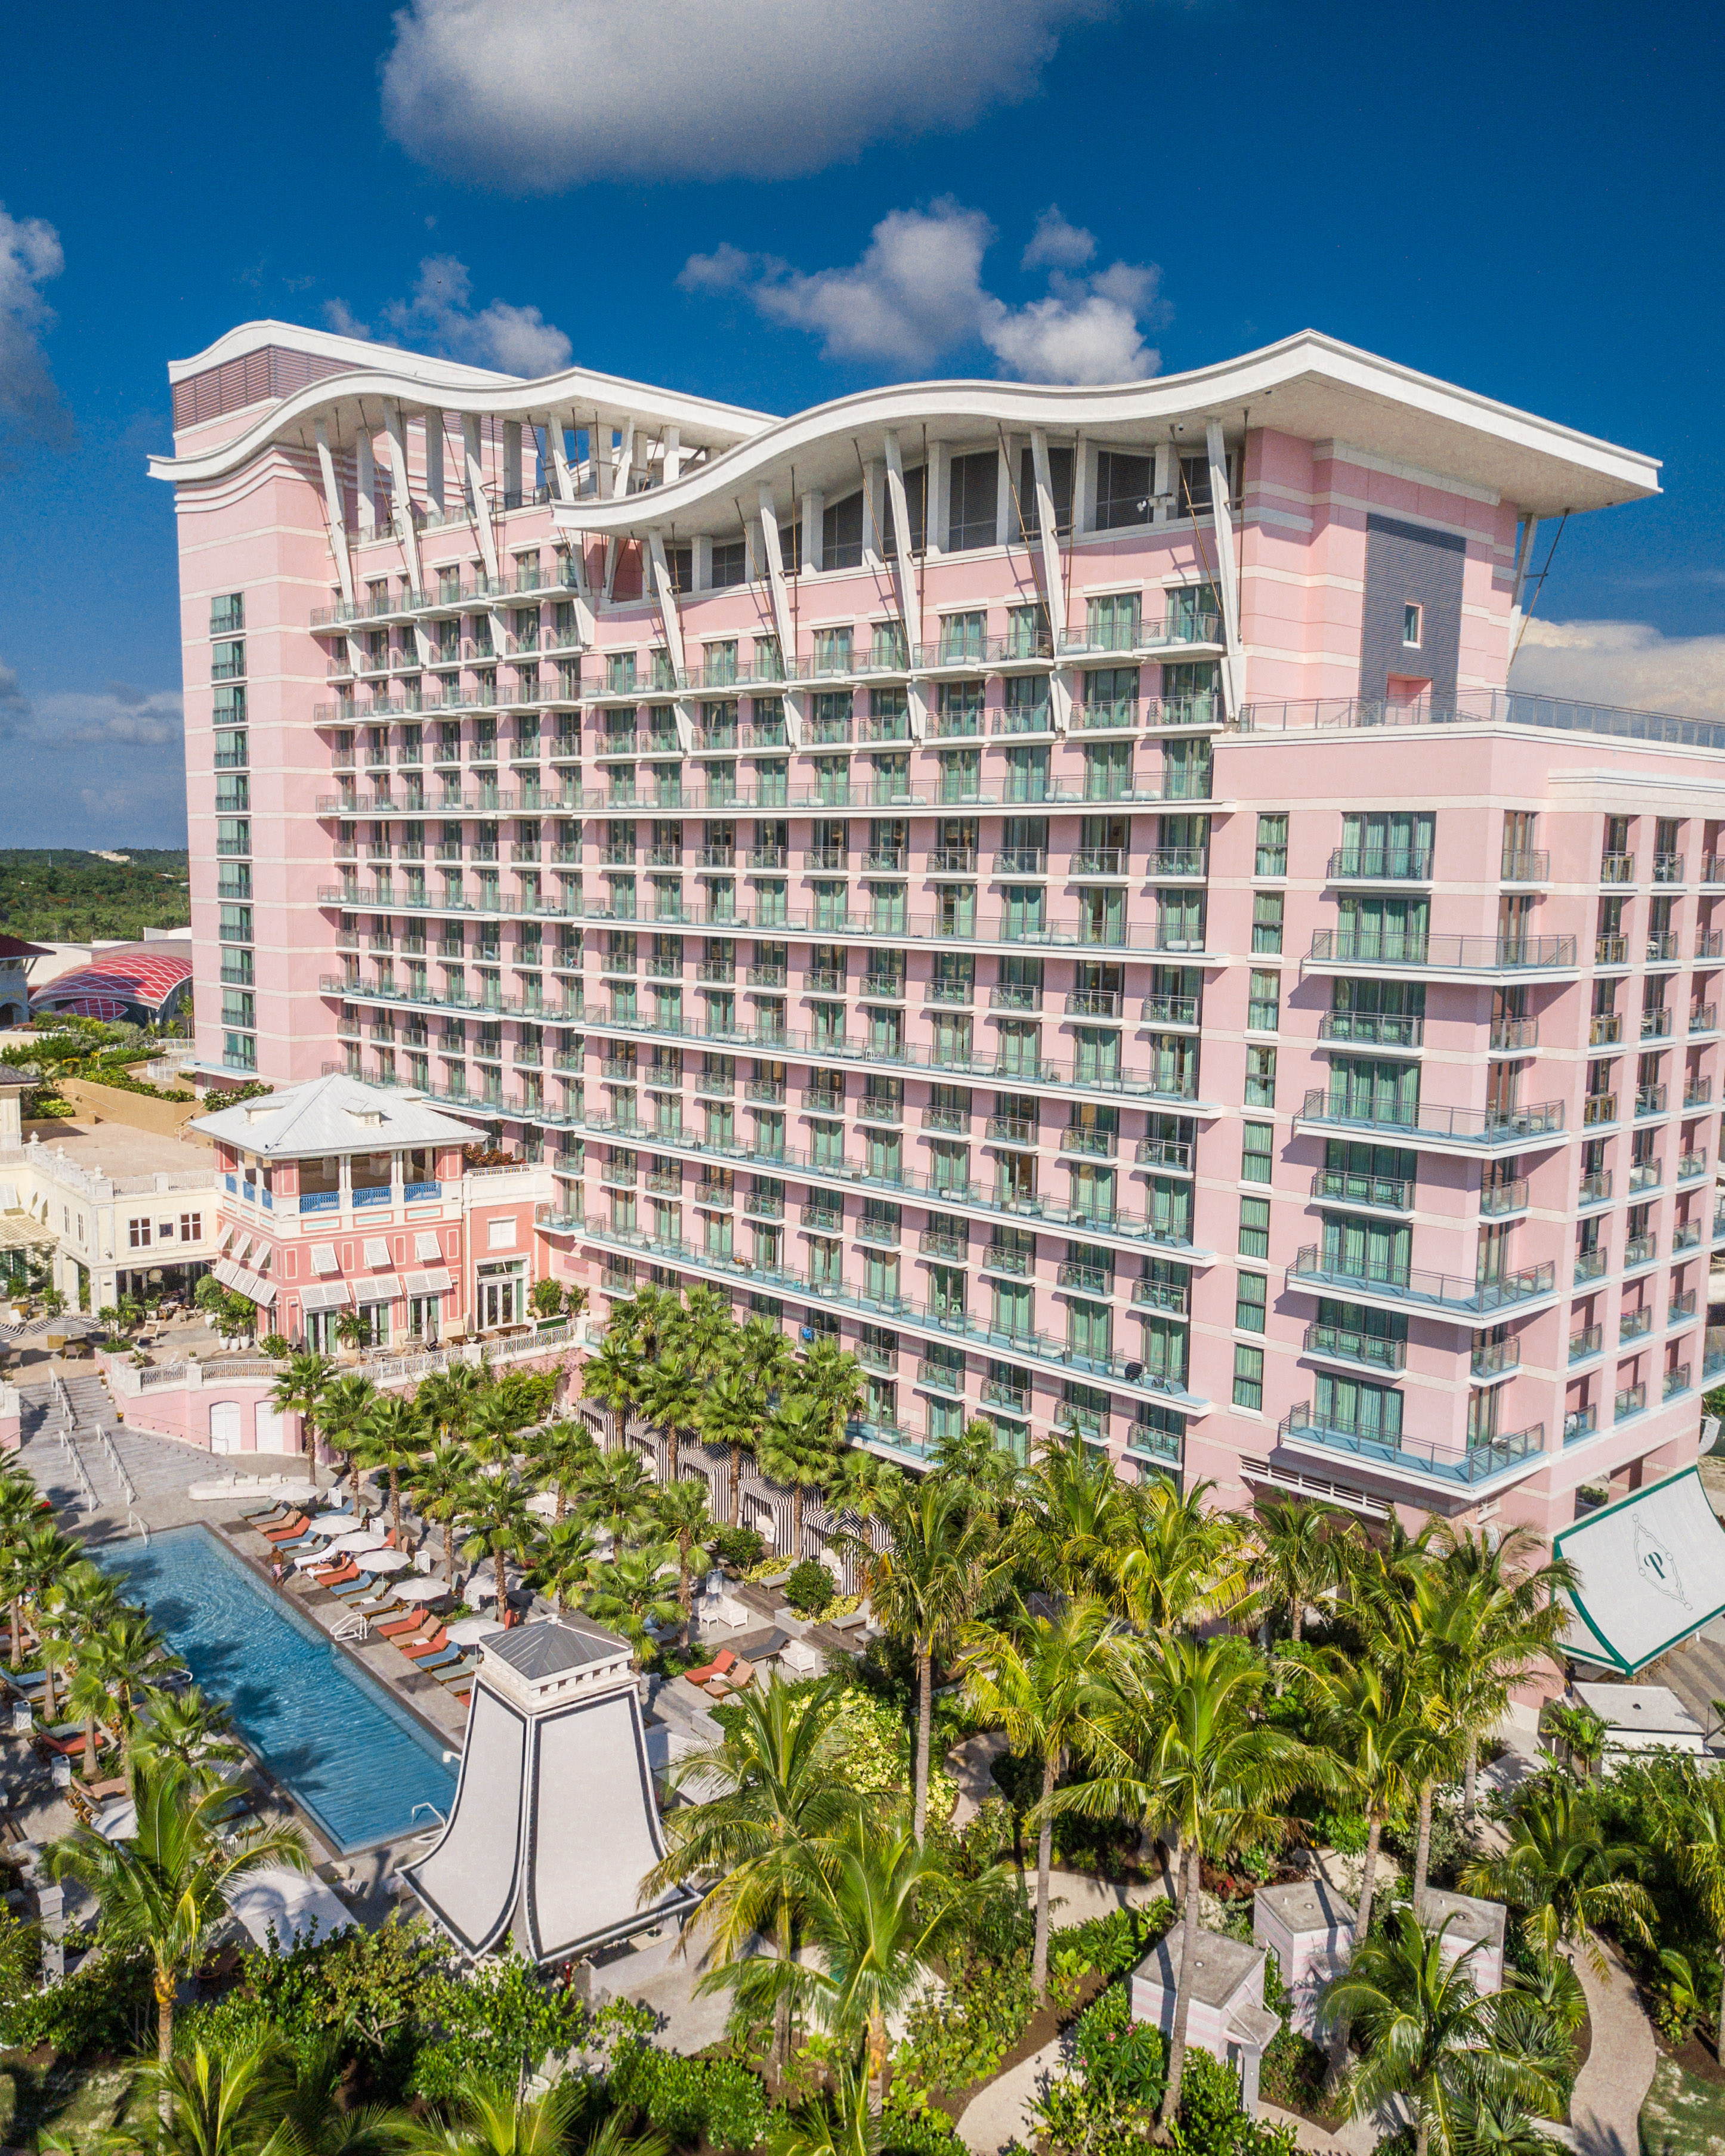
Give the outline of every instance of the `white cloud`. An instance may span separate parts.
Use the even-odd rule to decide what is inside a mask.
[[[1094,257],[1096,244],[1093,234],[1085,228],[1074,226],[1065,219],[1056,205],[1050,205],[1040,213],[1034,231],[1021,257],[1020,268],[1028,270],[1040,267],[1068,270],[1080,269]]]
[[[97,746],[157,747],[180,742],[183,731],[182,700],[179,690],[146,691],[127,684],[115,682],[100,691],[59,693],[40,699],[34,706],[34,730],[48,747],[69,749]]]
[[[1577,701],[1725,719],[1725,635],[1667,636],[1648,624],[1616,620],[1547,622],[1536,616],[1527,622],[1510,675],[1512,689]]]
[[[1065,28],[1112,13],[1117,0],[411,0],[394,15],[395,40],[382,67],[382,105],[388,131],[414,157],[441,170],[525,193],[550,193],[591,181],[793,177],[854,157],[871,141],[964,130],[991,106],[1029,97]]]
[[[42,341],[57,320],[39,289],[64,270],[64,254],[55,228],[41,218],[15,219],[0,204],[0,440],[69,448],[75,439],[72,420],[53,377]]]
[[[545,321],[539,309],[495,300],[476,312],[471,305],[473,280],[466,265],[450,254],[422,259],[418,280],[410,300],[390,301],[381,310],[384,332],[402,343],[521,377],[540,377],[567,366],[573,349],[568,336]],[[323,311],[327,325],[340,334],[364,337],[372,333],[343,300],[326,301]]]
[[[711,254],[690,256],[678,282],[693,293],[740,290],[765,318],[820,336],[826,357],[911,372],[926,370],[943,355],[985,346],[1004,373],[1034,380],[1093,383],[1139,378],[1156,372],[1160,355],[1146,346],[1139,321],[1154,305],[1158,275],[1153,267],[1119,263],[1082,278],[1054,267],[1048,295],[1014,308],[982,283],[982,260],[995,235],[986,217],[947,198],[926,210],[894,210],[874,227],[869,245],[855,264],[809,273],[725,243]],[[1051,210],[1043,214],[1024,259],[1040,264],[1088,260],[1096,242]]]

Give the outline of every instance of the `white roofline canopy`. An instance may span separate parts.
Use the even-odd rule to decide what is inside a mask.
[[[1725,1528],[1714,1512],[1697,1466],[1692,1467],[1589,1515],[1555,1537],[1554,1553],[1572,1562],[1579,1575],[1564,1646],[1572,1660],[1630,1676],[1685,1641],[1725,1610]]]

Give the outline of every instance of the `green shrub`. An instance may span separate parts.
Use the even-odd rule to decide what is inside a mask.
[[[436,2033],[420,2044],[414,2059],[409,2092],[434,2099],[455,2096],[465,2089],[476,2072],[509,2084],[526,2082],[551,2056],[567,2051],[583,2035],[588,2022],[588,2008],[573,1993],[545,1983],[526,1960],[513,1954],[505,1960],[464,1972],[459,1979],[439,1972],[426,1983],[416,2006],[421,2026]]]
[[[1183,2156],[1292,2156],[1296,2145],[1296,2128],[1249,2119],[1241,2108],[1239,2079],[1235,2069],[1195,2046],[1187,2051],[1182,2080],[1178,2116]]]
[[[652,2127],[680,2146],[696,2146],[704,2141],[716,2152],[747,2151],[765,2138],[769,2118],[765,2092],[759,2078],[738,2061],[691,2059],[659,2050],[634,2036],[619,2046],[613,2056],[608,2084],[611,2098],[619,2109],[642,2113]]]
[[[891,2093],[881,2125],[880,2156],[955,2156],[961,2145],[955,2124],[941,2111],[922,2110],[913,2112],[900,2110]]]
[[[1331,1846],[1340,1854],[1351,1856],[1363,1856],[1368,1845],[1368,1828],[1363,1815],[1352,1813],[1336,1814],[1322,1810],[1313,1824],[1313,1839],[1321,1845]]]
[[[8,1936],[8,1978],[0,2002],[0,2039],[7,2046],[27,2051],[48,2043],[63,2061],[72,2061],[98,2054],[129,2052],[153,2035],[156,2012],[148,1965],[141,1957],[110,1956],[100,1951],[88,1956],[72,1974],[40,1990],[9,1980],[23,1969],[23,1947],[18,1935],[28,1933],[30,1928],[13,1924]]]
[[[1120,2099],[1153,2109],[1160,2102],[1167,2084],[1167,2051],[1160,2030],[1152,2024],[1135,2021],[1131,2018],[1129,1987],[1124,1981],[1111,1984],[1080,2017],[1075,2034],[1075,2055],[1081,2073],[1092,2090],[1108,2090]]]
[[[1094,1972],[1108,1978],[1124,1975],[1141,1961],[1153,1945],[1164,1935],[1174,1916],[1171,1904],[1164,1895],[1146,1907],[1123,1907],[1106,1915],[1054,1930],[1050,1938],[1050,1959],[1063,1956],[1067,1972],[1079,1977]]]
[[[747,1572],[762,1561],[766,1548],[764,1540],[756,1530],[744,1527],[723,1526],[718,1529],[712,1538],[712,1547],[718,1559],[739,1571]]]
[[[1137,1824],[1122,1818],[1093,1820],[1067,1813],[1055,1815],[1051,1840],[1056,1866],[1089,1872],[1108,1879],[1122,1879],[1140,1840]],[[1040,1755],[1006,1753],[995,1759],[991,1774],[1018,1820],[1019,1834],[1024,1835],[1023,1818],[1041,1799],[1042,1762]]]
[[[793,1568],[782,1585],[786,1602],[798,1614],[811,1620],[819,1619],[837,1599],[838,1590],[829,1568],[817,1558],[804,1558]]]

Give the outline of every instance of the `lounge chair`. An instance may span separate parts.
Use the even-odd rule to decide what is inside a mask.
[[[352,1558],[344,1554],[329,1563],[306,1567],[308,1576],[317,1584],[331,1589],[347,1584],[362,1576],[361,1565]]]
[[[733,1657],[730,1669],[712,1679],[706,1687],[711,1698],[721,1699],[745,1688],[752,1682],[757,1673],[753,1665],[741,1657]]]
[[[367,1599],[378,1592],[382,1583],[377,1576],[362,1573],[357,1578],[332,1585],[328,1590],[338,1599],[348,1603]]]
[[[310,1517],[304,1512],[296,1511],[279,1523],[263,1527],[259,1530],[269,1540],[278,1542],[284,1538],[293,1538],[303,1534],[311,1524]]]
[[[704,1688],[712,1679],[726,1677],[737,1665],[738,1658],[730,1650],[721,1650],[711,1663],[685,1671],[685,1680],[698,1688]]]
[[[398,1620],[392,1620],[380,1628],[386,1635],[400,1643],[408,1639],[411,1635],[424,1627],[439,1625],[443,1620],[429,1617],[422,1605],[414,1605],[410,1614]]]
[[[410,1659],[418,1660],[441,1651],[450,1645],[445,1628],[439,1626],[424,1640],[404,1644],[399,1641],[396,1643],[401,1651]]]
[[[415,1664],[416,1669],[440,1678],[442,1673],[470,1667],[464,1650],[456,1646],[447,1646],[436,1656]]]

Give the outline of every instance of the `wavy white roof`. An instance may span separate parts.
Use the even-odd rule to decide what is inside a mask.
[[[859,458],[876,455],[881,434],[896,429],[910,463],[925,439],[978,446],[1001,432],[1045,429],[1059,439],[1080,434],[1127,449],[1182,438],[1199,448],[1207,419],[1219,418],[1230,439],[1256,425],[1460,480],[1542,516],[1613,505],[1658,492],[1659,461],[1309,331],[1209,367],[1117,386],[1082,387],[978,381],[912,382],[866,389],[781,418],[577,368],[523,382],[449,362],[273,324],[252,324],[172,370],[177,378],[271,341],[355,361],[352,371],[329,375],[270,407],[233,438],[206,450],[151,460],[153,475],[184,483],[221,480],[275,443],[311,448],[319,419],[336,442],[381,429],[387,403],[572,425],[634,422],[655,432],[678,426],[685,449],[706,447],[708,457],[673,484],[614,501],[583,498],[562,520],[596,533],[675,525],[683,532],[727,527],[765,482],[787,507],[793,474],[796,492],[846,490],[858,483]]]

